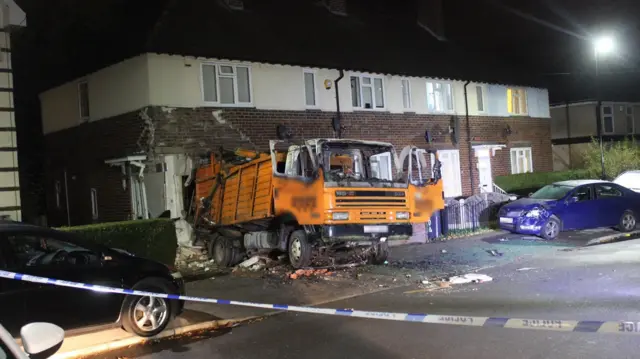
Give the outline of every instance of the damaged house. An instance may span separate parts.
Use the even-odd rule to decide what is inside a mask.
[[[336,1],[296,0],[141,1],[132,6],[125,1],[101,0],[89,6],[80,1],[50,1],[63,9],[36,10],[30,0],[23,0],[28,16],[53,16],[71,7],[68,32],[80,31],[70,18],[83,19],[86,32],[96,35],[70,41],[86,44],[87,52],[67,60],[68,66],[76,65],[75,75],[61,76],[39,95],[46,152],[46,182],[48,217],[50,225],[69,225],[154,217],[170,211],[171,218],[181,217],[188,211],[193,195],[192,169],[201,154],[224,147],[268,150],[268,140],[276,138],[276,127],[284,123],[300,139],[335,137],[332,120],[340,110],[344,137],[391,142],[399,148],[409,144],[439,148],[446,196],[454,197],[501,190],[492,183],[496,175],[552,170],[548,93],[517,71],[510,71],[490,57],[471,56],[442,40],[438,19],[428,15],[438,8],[438,1],[416,2],[391,17],[383,10],[371,12],[363,1],[341,0]],[[112,18],[119,23],[108,25],[105,18]]]

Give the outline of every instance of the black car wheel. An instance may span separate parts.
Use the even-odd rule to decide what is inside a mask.
[[[555,216],[551,216],[542,228],[541,233],[542,238],[548,240],[552,240],[556,238],[559,234],[561,230],[561,221]]]
[[[619,225],[618,228],[621,232],[629,232],[633,231],[636,227],[637,222],[636,219],[635,215],[633,211],[628,210],[623,213],[623,214],[620,219]]]
[[[129,295],[124,299],[121,315],[121,321],[122,325],[126,331],[142,337],[150,337],[158,334],[163,331],[173,318],[175,305],[173,305],[172,300],[157,297]],[[137,290],[161,293],[174,294],[175,290],[169,281],[161,278],[145,278],[135,285],[133,289]]]

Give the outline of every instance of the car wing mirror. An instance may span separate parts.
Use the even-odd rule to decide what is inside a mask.
[[[528,195],[528,197],[531,197],[533,194],[533,192],[530,192]]]
[[[59,350],[64,340],[64,330],[58,326],[50,323],[38,322],[28,324],[22,327],[20,331],[20,334],[24,351],[28,354],[30,359],[45,359],[51,356]]]

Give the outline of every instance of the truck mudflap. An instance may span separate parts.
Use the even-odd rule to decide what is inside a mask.
[[[364,242],[377,242],[384,238],[384,240],[405,240],[410,238],[413,233],[413,228],[412,224],[407,223],[405,224],[377,224],[373,225],[353,224],[329,225],[323,225],[321,230],[322,236],[322,240],[326,243],[333,243],[346,241],[355,242],[361,241]]]

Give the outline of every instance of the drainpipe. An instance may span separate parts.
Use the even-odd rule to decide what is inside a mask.
[[[340,69],[339,72],[339,76],[334,82],[335,86],[336,104],[336,118],[338,125],[339,123],[339,128],[337,132],[337,137],[340,139],[342,136],[341,111],[340,110],[339,85],[339,81],[344,77],[344,70]]]
[[[566,118],[567,122],[566,124],[568,143],[568,151],[569,165],[569,169],[573,169],[572,162],[572,153],[571,136],[570,115],[569,102],[567,99],[565,108],[566,110]]]
[[[471,184],[472,195],[475,194],[474,182],[473,177],[473,162],[472,158],[471,137],[471,133],[469,117],[468,95],[467,88],[468,84],[469,86],[470,81],[466,81],[464,85],[465,114],[466,126],[467,134],[468,152],[469,166],[470,186]]]
[[[68,186],[67,171],[68,170],[64,169],[64,175],[65,195],[66,206],[67,218],[67,225],[71,227],[70,214],[70,208],[69,201]]]

